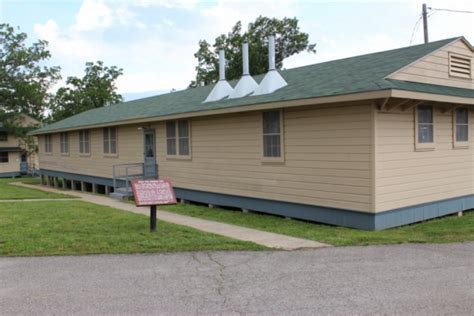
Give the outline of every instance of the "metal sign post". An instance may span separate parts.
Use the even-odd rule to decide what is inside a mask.
[[[155,231],[156,233],[157,216],[157,212],[156,214],[157,207],[156,205],[152,205],[151,207],[150,205],[150,232],[154,233]]]

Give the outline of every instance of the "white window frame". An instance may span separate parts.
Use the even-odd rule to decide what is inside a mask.
[[[53,151],[53,135],[51,134],[45,134],[44,139],[45,143],[43,144],[45,145],[44,148],[45,153],[51,155]]]
[[[79,131],[79,154],[82,156],[90,156],[91,154],[91,131],[89,130],[83,130]]]
[[[428,104],[426,105],[420,105],[416,106],[414,113],[415,117],[415,150],[418,151],[426,151],[435,150],[436,146],[436,119],[435,110],[433,106]],[[432,117],[433,137],[433,141],[431,142],[419,142],[419,131],[418,112],[420,107],[431,107]],[[423,123],[421,124],[425,124],[427,123]]]
[[[66,132],[61,132],[60,135],[60,151],[61,155],[69,155],[69,134]]]
[[[191,120],[187,119],[180,120],[174,120],[165,122],[166,144],[166,157],[169,159],[191,159],[192,155],[192,150],[191,124]],[[180,148],[180,140],[187,139],[188,141],[188,154],[182,154]],[[179,131],[179,126],[180,122],[187,122],[187,127],[188,135],[186,136],[181,135]],[[174,137],[169,137],[168,132],[168,122],[173,122],[175,126],[175,133]],[[168,141],[173,139],[175,146],[175,154],[170,154],[168,151]]]
[[[261,135],[260,134],[261,144],[261,161],[264,163],[281,163],[285,161],[285,153],[284,130],[284,110],[270,110],[268,111],[263,111],[260,116],[261,118],[261,125],[260,129]],[[276,157],[271,157],[265,156],[264,137],[269,134],[264,134],[264,113],[268,112],[279,112],[280,133],[279,131],[280,141],[280,156]]]
[[[462,149],[463,148],[467,148],[469,147],[470,135],[470,112],[468,108],[466,107],[460,107],[462,108],[457,108],[452,111],[453,121],[453,147],[456,148]],[[458,141],[457,138],[457,129],[458,125],[463,125],[467,126],[467,137],[468,137],[467,141]],[[456,115],[458,110],[460,110],[463,109],[467,111],[467,123],[459,123],[456,121],[457,115]]]
[[[118,145],[118,128],[116,127],[106,127],[102,129],[102,136],[103,155],[106,157],[118,157],[118,150],[119,152]],[[115,152],[112,152],[112,148],[111,143],[115,141]],[[111,131],[114,130],[115,132],[115,138],[111,138]],[[107,129],[107,140],[106,137],[105,132]],[[107,142],[107,147],[106,145]]]

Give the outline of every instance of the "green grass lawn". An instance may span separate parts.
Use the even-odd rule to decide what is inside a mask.
[[[29,184],[38,184],[39,179],[33,178],[22,178],[18,179],[0,179],[0,200],[11,199],[34,199],[57,198],[74,198],[68,195],[48,192],[43,191],[34,189],[26,188],[10,185],[10,183],[15,182],[21,182]]]
[[[81,254],[116,253],[146,253],[168,251],[236,250],[261,250],[267,248],[252,243],[239,241],[164,222],[158,221],[157,232],[153,234],[149,232],[149,217],[80,201],[38,201],[36,202],[17,202],[0,204],[0,256],[76,255]]]
[[[450,216],[407,226],[380,231],[366,231],[307,222],[296,220],[290,220],[275,216],[251,213],[246,214],[238,211],[216,208],[210,209],[204,206],[188,204],[179,204],[171,206],[161,206],[160,209],[180,214],[212,220],[272,232],[318,241],[337,246],[390,244],[407,243],[446,243],[451,242],[474,241],[474,211],[466,212],[463,217]]]

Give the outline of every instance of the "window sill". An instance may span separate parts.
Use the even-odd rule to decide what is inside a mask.
[[[469,142],[454,142],[453,145],[453,149],[468,149],[469,147]]]
[[[118,158],[118,154],[103,154],[103,157],[106,158]]]
[[[285,160],[284,157],[262,157],[261,160],[262,163],[267,164],[284,164]]]
[[[416,142],[415,145],[415,151],[433,151],[436,149],[436,145],[435,142],[427,143],[422,143]]]
[[[86,154],[88,153],[83,153],[78,155],[81,157],[87,158],[91,157],[91,154],[90,153]]]
[[[66,157],[71,155],[68,153],[61,153],[61,156],[66,156]]]
[[[416,147],[415,150],[416,152],[420,152],[435,151],[435,147]]]
[[[43,154],[46,155],[51,156],[54,154],[51,152],[44,152]]]
[[[188,155],[189,156],[172,155],[167,155],[166,158],[168,160],[192,160],[192,156]]]

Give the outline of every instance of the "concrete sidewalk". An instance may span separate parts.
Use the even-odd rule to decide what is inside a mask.
[[[314,248],[329,247],[330,245],[314,241],[273,233],[228,224],[186,216],[158,210],[157,215],[157,219],[180,225],[191,227],[199,230],[224,236],[239,240],[251,242],[275,249],[292,250],[304,248]],[[71,190],[60,190],[53,188],[41,186],[29,185],[21,183],[10,183],[13,185],[57,193],[65,193],[69,195],[79,197],[83,200],[92,203],[141,214],[149,215],[149,208],[139,207],[103,196],[90,194]]]
[[[63,201],[78,200],[77,197],[73,197],[75,198],[48,198],[24,199],[6,199],[0,200],[0,203],[19,202],[28,202],[47,201]]]

